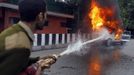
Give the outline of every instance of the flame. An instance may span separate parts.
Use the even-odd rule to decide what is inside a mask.
[[[90,18],[93,31],[101,31],[102,28],[105,27],[109,30],[109,33],[116,32],[115,37],[115,39],[120,39],[122,31],[124,31],[119,27],[121,23],[121,21],[120,20],[115,18],[114,16],[117,16],[115,15],[115,11],[114,7],[103,7],[99,5],[99,3],[94,0],[92,0],[91,5],[91,9],[88,15],[89,19]]]
[[[104,27],[106,28],[110,31],[108,32],[111,33],[115,32],[115,39],[118,40],[121,38],[121,33],[122,35],[123,30],[119,27],[121,23],[121,20],[116,18],[116,14],[115,16],[116,13],[113,5],[113,8],[112,6],[110,7],[103,7],[97,2],[95,1],[97,0],[92,0],[91,3],[91,8],[89,13],[88,14],[89,19],[91,20],[92,30],[95,31],[101,31],[103,27],[104,29]],[[99,57],[97,53],[95,57],[94,55],[94,58],[91,59],[89,66],[89,70],[88,74],[89,73],[88,75],[101,75],[102,67],[100,58]],[[117,60],[119,59],[118,53],[115,53],[113,56],[113,59],[114,57],[116,61]]]
[[[121,37],[123,30],[122,29],[118,29],[115,35],[115,40],[120,40],[121,38]]]
[[[97,4],[92,2],[92,6],[91,7],[92,9],[90,13],[89,12],[89,16],[91,19],[92,29],[95,30],[99,30],[102,25],[103,27],[103,22],[104,24],[102,17],[100,15],[100,9],[97,5]]]

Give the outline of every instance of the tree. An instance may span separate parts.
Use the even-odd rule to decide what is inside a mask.
[[[123,25],[125,29],[134,29],[134,13],[133,15],[134,11],[134,0],[118,0],[121,11],[120,11],[123,22]]]

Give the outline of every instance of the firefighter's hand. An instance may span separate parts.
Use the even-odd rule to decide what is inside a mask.
[[[42,58],[37,62],[41,68],[42,70],[48,68],[50,68],[52,64],[54,64],[56,62],[57,58],[53,55],[49,56],[47,56]]]

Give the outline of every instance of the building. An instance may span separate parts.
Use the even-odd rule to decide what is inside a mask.
[[[37,33],[43,33],[47,34],[51,33],[55,34],[56,33],[68,33],[73,32],[72,28],[74,27],[67,25],[69,23],[71,26],[71,23],[74,23],[74,9],[75,11],[74,7],[68,5],[64,3],[57,2],[54,0],[46,0],[47,5],[48,9],[47,13],[48,15],[48,19],[49,23],[47,27],[46,25],[44,28],[45,29],[41,31],[37,31]],[[17,7],[18,0],[0,0],[0,31],[1,31],[6,28],[15,23],[18,22],[19,19],[18,6]]]
[[[48,11],[47,10],[49,24],[48,25],[47,27],[46,25],[42,31],[37,31],[35,34],[35,39],[34,46],[40,46],[40,48],[45,47],[47,46],[54,47],[52,46],[56,47],[60,45],[62,45],[75,41],[77,36],[74,33],[77,29],[76,21],[75,16],[76,7],[71,5],[69,5],[65,3],[58,2],[55,0],[46,0]],[[0,32],[6,28],[14,24],[15,22],[16,24],[19,20],[18,5],[17,6],[18,0],[0,0]]]

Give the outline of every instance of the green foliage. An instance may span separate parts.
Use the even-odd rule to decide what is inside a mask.
[[[123,24],[124,28],[129,29],[134,29],[134,25],[133,27],[134,23],[134,0],[118,0],[121,11],[120,11],[123,22]]]

